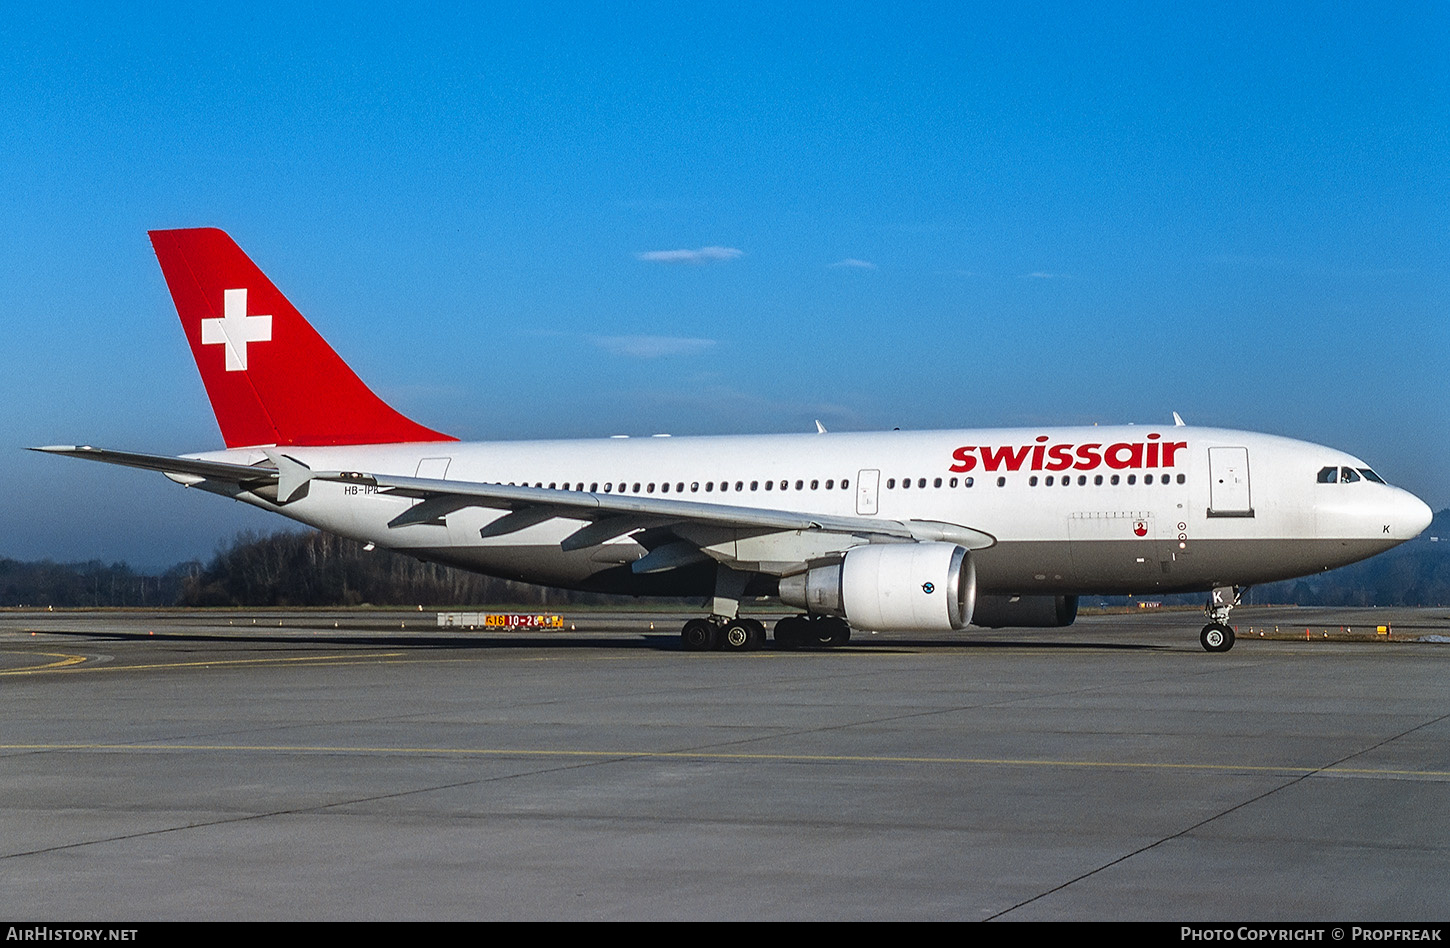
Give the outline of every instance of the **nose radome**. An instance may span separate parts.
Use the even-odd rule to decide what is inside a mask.
[[[1397,493],[1396,503],[1392,512],[1395,532],[1398,537],[1406,540],[1415,538],[1428,527],[1433,517],[1433,512],[1428,505],[1414,495],[1401,489]]]

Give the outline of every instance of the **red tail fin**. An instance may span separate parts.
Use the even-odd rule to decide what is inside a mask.
[[[152,242],[227,446],[276,445],[328,445],[449,441],[457,440],[417,424],[392,409],[368,388],[226,233],[214,228],[150,231]]]

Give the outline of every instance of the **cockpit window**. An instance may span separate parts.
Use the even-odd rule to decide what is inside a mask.
[[[1317,482],[1323,484],[1330,484],[1339,483],[1346,484],[1358,482],[1364,480],[1380,484],[1388,483],[1370,468],[1354,468],[1346,467],[1325,467],[1320,469],[1317,475]]]

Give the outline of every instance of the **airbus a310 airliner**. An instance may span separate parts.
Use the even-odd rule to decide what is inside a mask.
[[[430,561],[543,585],[638,595],[701,596],[711,613],[684,623],[681,640],[689,650],[762,648],[766,629],[738,611],[744,597],[772,597],[800,612],[775,623],[777,648],[843,644],[853,629],[960,631],[969,626],[1061,626],[1074,622],[1079,595],[1210,592],[1201,642],[1207,651],[1227,651],[1235,641],[1228,615],[1245,587],[1331,569],[1371,556],[1417,536],[1431,521],[1430,508],[1408,492],[1389,485],[1364,461],[1329,447],[1262,434],[1174,425],[707,437],[465,443],[399,415],[364,384],[228,235],[217,229],[154,230],[151,238],[227,448],[174,458],[78,446],[51,446],[36,450],[160,471],[178,483],[234,498],[318,528]]]

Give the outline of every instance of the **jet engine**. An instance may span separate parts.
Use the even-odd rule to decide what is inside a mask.
[[[780,579],[779,594],[782,601],[817,615],[843,616],[853,628],[869,631],[927,630],[932,631],[962,631],[972,621],[976,594],[976,573],[968,550],[958,545],[940,542],[863,545],[849,550],[841,561]]]
[[[1071,625],[1075,621],[1078,605],[1078,596],[1006,596],[984,595],[978,597],[971,620],[974,625],[991,628],[1012,627],[1061,627]]]

